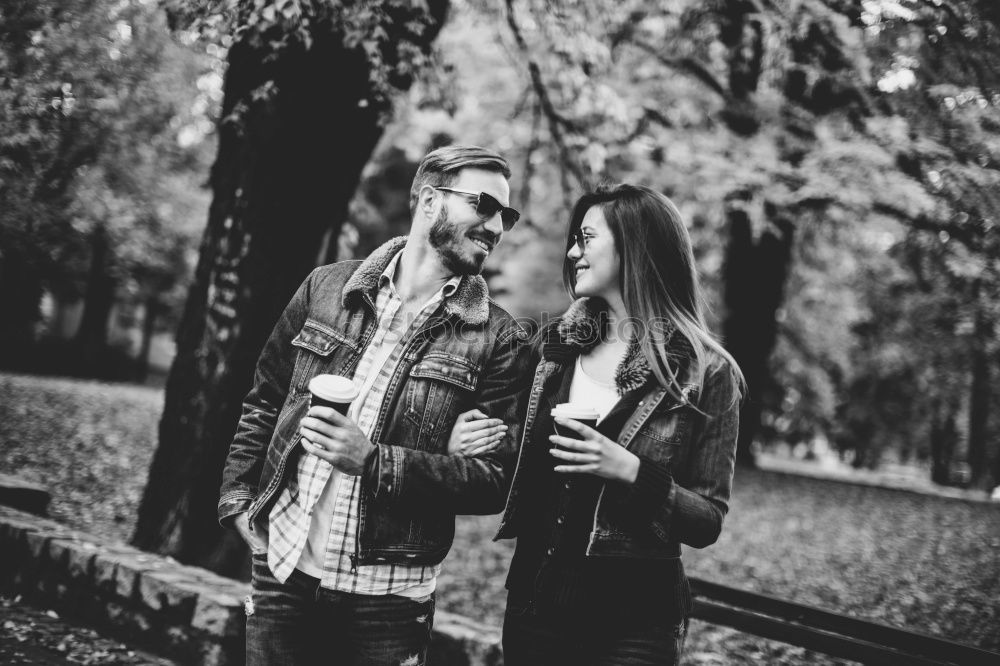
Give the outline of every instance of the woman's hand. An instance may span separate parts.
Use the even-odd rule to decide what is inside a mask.
[[[501,419],[492,419],[478,409],[475,409],[464,413],[459,416],[454,426],[449,440],[448,449],[448,454],[458,454],[468,457],[472,457],[484,454],[493,450],[500,444],[508,429]]]
[[[557,473],[581,473],[592,474],[606,479],[619,481],[629,484],[633,484],[639,472],[639,458],[620,445],[593,429],[575,420],[555,417],[555,422],[562,428],[574,431],[581,436],[581,440],[550,434],[549,441],[563,448],[553,448],[549,451],[554,457],[566,463],[553,467]]]

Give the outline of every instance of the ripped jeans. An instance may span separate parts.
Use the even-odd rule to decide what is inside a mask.
[[[320,588],[318,579],[296,570],[285,583],[279,582],[270,572],[264,555],[254,555],[252,565],[252,593],[246,604],[246,666],[300,666],[311,665],[362,666],[424,666],[430,640],[434,609],[434,597],[420,601],[396,595],[364,595],[341,592]]]

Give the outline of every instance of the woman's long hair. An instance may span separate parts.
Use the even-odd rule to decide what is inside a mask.
[[[568,252],[588,210],[599,205],[612,234],[619,259],[619,279],[625,306],[643,355],[660,384],[677,399],[682,399],[682,388],[676,372],[677,362],[669,358],[668,342],[671,335],[682,335],[693,350],[693,375],[700,384],[709,368],[709,350],[716,353],[727,366],[738,389],[734,394],[734,400],[745,393],[745,381],[737,363],[708,330],[704,316],[706,306],[696,270],[690,237],[679,211],[666,196],[647,187],[622,184],[601,187],[581,197],[573,208],[566,248]],[[574,261],[567,256],[564,261],[563,278],[569,293],[576,299]]]

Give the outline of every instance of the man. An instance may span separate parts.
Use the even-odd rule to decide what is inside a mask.
[[[412,222],[410,235],[389,241],[364,261],[347,261],[315,269],[295,294],[264,347],[226,463],[219,505],[219,521],[238,530],[252,550],[252,593],[247,601],[247,664],[423,664],[430,637],[437,574],[453,540],[456,513],[492,514],[502,509],[526,388],[526,333],[490,298],[480,273],[484,262],[519,216],[509,205],[509,164],[495,152],[477,147],[449,146],[427,154],[418,169],[409,193]],[[506,434],[493,452],[479,457],[447,456],[448,437],[459,413],[475,408],[492,417],[491,433]],[[309,379],[323,373],[351,376],[360,391],[345,417],[330,407],[310,406]]]

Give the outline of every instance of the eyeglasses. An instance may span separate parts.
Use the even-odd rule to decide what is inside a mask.
[[[583,229],[579,229],[572,234],[573,244],[582,254],[586,252],[589,241],[595,236],[584,233]]]
[[[519,219],[520,214],[516,209],[504,206],[493,196],[484,192],[476,192],[445,187],[434,187],[434,189],[475,198],[475,207],[477,215],[484,221],[490,220],[499,212],[501,216],[503,231],[509,231]]]

